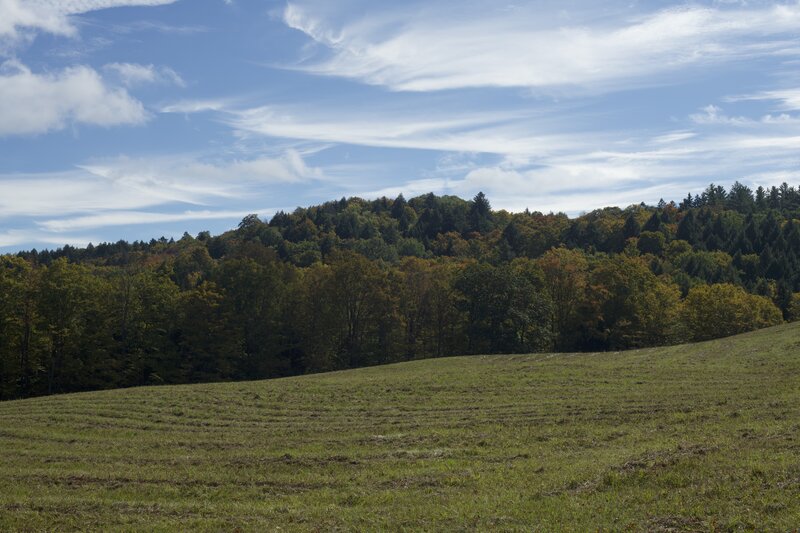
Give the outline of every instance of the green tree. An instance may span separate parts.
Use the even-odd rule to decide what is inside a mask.
[[[180,362],[172,340],[179,300],[179,289],[164,271],[145,268],[130,268],[116,273],[112,278],[109,293],[112,334],[115,341],[115,352],[118,359],[121,384],[127,386],[148,385],[180,381]]]
[[[280,262],[274,255],[257,262],[250,258],[230,258],[221,262],[213,275],[213,279],[224,292],[227,311],[243,336],[244,357],[240,363],[240,375],[252,378],[289,375],[303,371],[302,362],[283,357],[289,343],[283,313],[287,300],[287,288],[295,269]]]
[[[632,212],[626,217],[625,222],[622,229],[623,240],[634,238],[639,236],[641,231],[641,227],[637,219],[636,214]]]
[[[174,273],[174,280],[181,290],[187,290],[195,287],[208,278],[214,267],[214,262],[205,246],[192,246],[181,251],[174,261],[173,267]]]
[[[0,400],[27,396],[33,393],[37,375],[40,365],[37,356],[41,351],[38,346],[41,339],[37,327],[39,320],[37,306],[39,275],[30,263],[20,258],[8,256],[0,256]]]
[[[301,288],[299,296],[301,300],[297,314],[301,320],[297,325],[302,351],[310,361],[311,369],[348,368],[383,362],[394,359],[397,342],[397,319],[393,296],[390,292],[387,272],[379,264],[351,251],[337,251],[331,255],[329,264],[311,269],[302,277],[307,286]]]
[[[789,307],[788,320],[792,322],[800,320],[800,292],[793,294]]]
[[[426,261],[414,258],[407,258],[399,265],[399,270],[393,281],[396,287],[393,291],[397,296],[398,310],[404,329],[404,359],[415,359],[426,354],[425,349],[426,345],[425,338],[432,323],[432,295],[434,283],[433,274],[430,264]]]
[[[468,216],[469,224],[469,230],[474,232],[485,233],[491,230],[493,226],[492,222],[493,220],[491,208],[489,201],[483,192],[479,192],[473,199],[470,207]]]
[[[640,252],[646,254],[651,254],[659,256],[663,254],[666,244],[666,240],[663,233],[659,232],[644,231],[639,236],[637,243],[637,247]]]
[[[545,293],[538,291],[528,276],[508,265],[494,267],[485,263],[474,263],[467,266],[460,274],[455,285],[462,297],[461,305],[467,317],[466,332],[469,342],[468,353],[513,353],[535,351],[550,345],[552,305]]]
[[[111,330],[107,325],[108,314],[103,306],[105,300],[101,295],[105,294],[107,288],[98,277],[92,276],[86,267],[69,263],[65,258],[60,258],[43,270],[38,301],[39,305],[38,313],[42,321],[41,328],[47,339],[47,350],[44,360],[46,371],[46,393],[50,393],[94,388],[108,380],[96,374],[107,371],[109,339],[105,334]]]
[[[196,287],[182,293],[179,300],[177,327],[178,345],[181,357],[183,380],[190,382],[201,382],[230,379],[236,377],[238,368],[244,356],[243,339],[241,330],[236,323],[228,308],[224,305],[225,299],[224,291],[212,282],[205,281]]]

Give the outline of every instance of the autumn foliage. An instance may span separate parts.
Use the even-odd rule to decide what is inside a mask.
[[[215,237],[205,232],[176,241],[165,239],[21,253],[0,257],[0,399],[61,392],[152,384],[267,378],[449,355],[626,349],[712,339],[800,318],[800,194],[789,185],[753,192],[737,183],[729,192],[717,185],[680,203],[600,209],[573,219],[563,214],[493,212],[483,194],[468,202],[452,196],[365,200],[352,198],[276,215],[267,223],[254,215],[246,217],[237,229]]]

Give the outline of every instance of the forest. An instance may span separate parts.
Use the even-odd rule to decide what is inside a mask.
[[[737,182],[728,190],[715,184],[682,201],[596,210],[571,219],[564,214],[494,210],[481,192],[471,200],[429,194],[407,200],[347,198],[276,215],[269,222],[250,214],[235,229],[215,237],[206,232],[175,239],[111,243],[0,255],[0,400],[68,392],[147,385],[270,378],[451,355],[618,350],[708,340],[800,319],[800,190],[788,185],[754,190]]]

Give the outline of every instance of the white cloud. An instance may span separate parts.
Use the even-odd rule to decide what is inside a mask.
[[[607,13],[583,13],[564,20],[556,9],[548,11],[546,6],[518,6],[502,10],[478,3],[454,9],[450,3],[436,2],[379,8],[370,3],[355,11],[365,13],[361,18],[338,23],[334,7],[300,1],[287,4],[282,17],[286,25],[302,32],[330,51],[327,57],[299,67],[317,74],[346,77],[403,91],[429,91],[470,87],[522,87],[535,88],[580,87],[591,91],[657,82],[656,77],[692,66],[780,53],[791,54],[797,47],[793,37],[800,23],[800,3],[738,8],[689,6],[652,12],[609,17]]]
[[[417,179],[390,186],[371,187],[349,173],[341,185],[350,194],[367,197],[413,195],[431,192],[471,197],[480,189],[490,194],[496,206],[507,209],[565,210],[571,213],[604,206],[682,198],[690,190],[704,187],[708,181],[743,180],[767,169],[779,172],[796,167],[800,132],[791,116],[766,116],[759,119],[726,116],[717,106],[708,106],[692,120],[699,125],[720,127],[665,131],[608,130],[565,133],[563,123],[573,124],[572,115],[560,115],[560,121],[537,117],[499,118],[487,112],[457,116],[440,109],[426,115],[367,107],[328,109],[272,106],[241,111],[225,110],[222,115],[242,135],[260,135],[366,146],[442,151],[446,154],[468,154],[466,158],[442,158],[436,168]],[[482,154],[477,159],[468,153]]]
[[[11,229],[0,232],[0,248],[27,245],[33,243],[55,246],[61,247],[65,245],[80,246],[84,246],[90,242],[99,242],[100,239],[80,236],[65,236],[54,235],[44,231],[25,229]]]
[[[687,193],[687,182],[632,179],[628,183],[616,173],[621,172],[629,178],[639,178],[635,171],[624,167],[600,169],[582,168],[552,168],[541,170],[512,170],[496,166],[474,169],[461,179],[430,179],[414,180],[401,185],[377,190],[363,192],[357,195],[368,198],[384,196],[395,197],[402,192],[407,197],[432,192],[443,194],[454,194],[468,199],[482,190],[491,201],[493,208],[519,212],[528,209],[544,212],[565,212],[571,215],[601,207],[614,206],[625,206],[643,201],[654,204],[660,199],[682,198]],[[616,182],[603,184],[601,180],[611,175]],[[694,188],[707,185],[702,182],[691,183]]]
[[[13,174],[0,176],[0,213],[2,217],[28,217],[51,216],[55,213],[62,214],[79,213],[119,209],[129,210],[159,205],[166,202],[163,197],[121,180],[106,179],[86,171],[77,170],[67,172],[32,174]],[[183,200],[191,204],[195,197],[184,195]]]
[[[779,181],[796,179],[800,138],[798,130],[789,128],[784,135],[764,135],[755,129],[737,130],[735,134],[685,135],[680,131],[631,142],[609,143],[614,149],[603,149],[600,142],[595,150],[575,151],[530,159],[505,158],[494,164],[468,165],[451,172],[448,168],[440,177],[435,175],[385,188],[357,191],[357,195],[369,198],[381,196],[411,195],[431,192],[469,197],[482,190],[487,194],[495,207],[516,211],[528,208],[541,211],[564,211],[571,214],[611,205],[623,206],[644,201],[652,204],[662,198],[679,200],[687,193],[701,190],[711,181],[729,184],[736,180],[752,185],[773,185]]]
[[[193,25],[174,25],[165,23],[161,21],[147,20],[138,20],[110,26],[110,29],[119,34],[129,34],[133,32],[156,32],[164,34],[177,35],[186,35],[184,36],[209,32],[211,29],[205,26]]]
[[[761,121],[765,124],[785,125],[794,124],[800,123],[800,117],[783,113],[779,115],[774,115],[768,114],[762,117]]]
[[[94,69],[86,66],[69,67],[59,72],[39,74],[33,72],[17,61],[7,61],[0,66],[0,136],[38,134],[65,128],[71,124],[85,124],[101,126],[111,126],[129,124],[143,124],[147,119],[147,114],[142,104],[123,89],[109,86]]]
[[[204,99],[202,100],[183,100],[162,106],[159,112],[166,113],[190,114],[214,111],[223,111],[229,108],[233,102],[228,99]]]
[[[653,142],[657,144],[668,144],[682,141],[696,137],[697,134],[695,132],[687,131],[676,131],[660,135],[652,139]]]
[[[760,126],[766,126],[781,127],[792,126],[800,123],[800,117],[784,113],[775,115],[771,114],[766,114],[757,119],[750,118],[742,116],[730,116],[724,113],[723,109],[713,104],[702,108],[702,113],[691,114],[689,117],[695,124],[709,126],[719,125],[723,126],[744,127],[754,128]],[[736,97],[737,101],[741,101],[744,97]],[[747,99],[756,99],[749,96]]]
[[[297,183],[307,181],[311,179],[323,179],[324,175],[320,169],[307,166],[299,153],[294,150],[287,150],[280,158],[271,158],[265,157],[248,160],[233,161],[222,165],[195,163],[189,165],[182,169],[176,169],[173,174],[181,175],[187,178],[194,177],[216,182],[224,182],[232,179],[237,182],[252,183]]]
[[[0,0],[0,37],[4,37],[14,39],[18,37],[20,28],[37,30],[59,35],[72,36],[76,35],[77,30],[70,20],[70,16],[103,9],[127,6],[153,6],[169,4],[177,0]]]
[[[325,178],[320,169],[309,167],[298,153],[290,150],[276,158],[264,157],[242,161],[201,162],[190,156],[138,159],[123,157],[89,163],[69,172],[33,174],[12,174],[0,175],[0,217],[38,217],[58,215],[110,213],[181,204],[204,205],[229,200],[241,201],[263,192],[266,185],[305,183]]]
[[[725,114],[721,108],[712,104],[707,106],[702,109],[703,113],[699,113],[690,115],[690,119],[697,124],[706,125],[720,125],[743,126],[751,125],[755,122],[744,117],[732,117]]]
[[[279,209],[271,208],[251,210],[191,210],[175,213],[148,212],[138,211],[121,211],[66,218],[49,219],[36,223],[41,228],[50,232],[60,233],[72,231],[102,228],[114,226],[123,226],[171,223],[195,220],[215,220],[226,219],[239,220],[250,214],[257,214],[264,217],[271,217]]]
[[[771,100],[780,100],[784,109],[793,111],[800,110],[800,89],[787,89],[789,90],[775,91],[771,91],[764,93],[764,97]]]
[[[185,87],[186,85],[183,79],[172,69],[168,67],[157,67],[151,64],[147,65],[128,63],[110,63],[103,67],[104,70],[111,73],[117,77],[124,86],[131,87],[144,84],[151,84],[155,83],[176,85],[180,87]]]
[[[114,233],[103,229],[116,228],[117,238],[131,238],[134,226],[147,226],[154,236],[174,234],[176,225],[183,229],[183,222],[200,221],[231,221],[230,226],[251,212],[267,217],[275,213],[277,208],[263,208],[280,196],[283,187],[304,188],[326,178],[320,169],[308,166],[298,151],[286,150],[282,154],[245,160],[202,161],[192,154],[159,158],[139,159],[123,157],[92,162],[70,171],[29,174],[0,174],[0,220],[6,228],[23,220],[26,226],[0,231],[0,248],[38,245],[59,246],[66,244],[84,245],[89,242],[98,242],[97,233],[107,240]]]
[[[730,97],[729,96],[728,101],[762,100],[779,102],[782,110],[800,110],[800,89],[782,89],[780,90],[764,91],[756,94]]]
[[[733,145],[738,148],[745,149],[760,149],[773,152],[787,150],[796,150],[800,149],[800,135],[792,136],[770,136],[748,137],[740,138],[733,141]]]
[[[334,111],[314,108],[309,106],[299,107],[264,106],[240,111],[228,110],[223,120],[243,135],[262,135],[322,142],[342,143],[375,147],[506,154],[544,154],[576,149],[578,144],[585,147],[585,136],[531,133],[529,119],[524,113],[491,112],[470,113],[459,115],[437,112],[417,113],[404,109],[339,109]]]

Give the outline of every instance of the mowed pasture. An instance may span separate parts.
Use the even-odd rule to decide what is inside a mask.
[[[430,360],[270,381],[126,389],[0,403],[0,530],[236,530],[327,531],[331,530],[684,531],[794,530],[800,523],[800,324],[791,324],[718,341],[617,353],[466,357]]]

